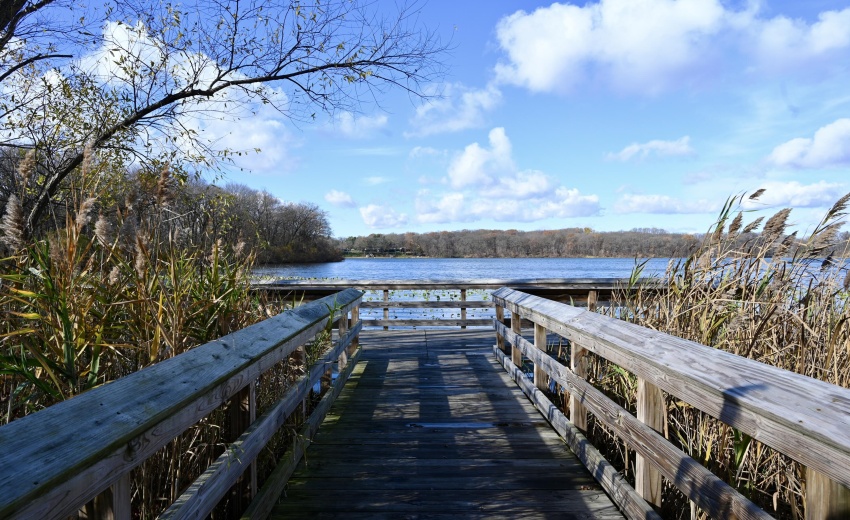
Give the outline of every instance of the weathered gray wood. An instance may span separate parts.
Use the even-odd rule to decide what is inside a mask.
[[[523,319],[518,311],[514,312],[512,310],[511,323],[511,331],[518,335],[521,335],[521,331]],[[511,354],[511,358],[514,365],[518,367],[522,367],[522,350],[516,345],[512,343]]]
[[[546,354],[547,339],[546,328],[535,323],[534,330],[534,345],[537,350]],[[539,389],[544,391],[548,389],[548,376],[544,369],[536,363],[534,364],[533,381],[535,386]]]
[[[492,319],[468,319],[464,320],[458,319],[436,319],[432,320],[426,319],[373,319],[363,320],[364,326],[373,327],[378,327],[383,326],[385,329],[390,326],[399,327],[428,327],[441,326],[445,327],[474,326],[482,327],[491,325]]]
[[[383,318],[385,321],[389,319],[389,309],[387,303],[389,300],[389,290],[384,288],[383,293],[383,301],[385,305],[383,309]],[[384,330],[388,330],[388,326],[384,326]]]
[[[587,431],[587,412],[579,397],[573,394],[569,394],[570,421],[581,431]],[[586,379],[587,373],[587,351],[576,344],[572,342],[571,347],[570,367],[573,373],[578,377],[582,379]]]
[[[351,308],[351,321],[349,327],[350,328],[354,325],[360,322],[360,317],[359,306],[356,305]],[[349,348],[347,352],[350,358],[359,347],[359,335],[354,337]]]
[[[592,290],[602,292],[628,288],[629,279],[622,278],[565,279],[561,278],[549,279],[488,279],[466,280],[283,280],[253,285],[258,289],[292,290],[297,288],[318,289],[338,291],[347,287],[362,290],[448,290],[464,288],[469,289],[497,289],[503,287],[510,287],[518,290],[538,288],[572,290],[583,293]],[[647,278],[638,282],[647,286],[664,286],[657,279]]]
[[[549,356],[538,351],[533,344],[508,330],[494,320],[494,326],[503,333],[507,341],[519,346],[527,357],[531,358],[535,364],[539,363],[558,384],[569,387],[572,395],[577,395],[586,408],[637,452],[645,457],[687,497],[715,518],[760,519],[766,520],[773,518],[693,459],[679,450],[656,432],[641,422],[594,387]]]
[[[496,320],[501,323],[504,323],[504,308],[498,305],[495,310]],[[503,336],[497,333],[496,336],[497,346],[501,351],[505,351],[505,344]]]
[[[552,426],[564,439],[572,451],[603,487],[609,495],[628,518],[634,520],[657,520],[661,518],[652,508],[586,438],[580,430],[537,388],[528,380],[523,372],[498,348],[493,351],[500,363]]]
[[[466,302],[467,296],[467,289],[463,288],[460,291],[461,299],[461,303]],[[466,320],[467,316],[467,308],[462,305],[461,308],[461,320]],[[466,325],[462,325],[460,329],[466,329]]]
[[[661,389],[639,377],[637,383],[637,396],[636,411],[637,419],[662,435],[666,418],[666,408],[664,398]],[[660,472],[641,454],[636,455],[635,488],[647,501],[660,507],[661,503],[662,481]]]
[[[845,486],[850,486],[850,390],[692,342],[601,315],[507,289],[502,289],[492,294],[496,303],[544,325],[550,330],[617,364],[673,395],[798,461],[825,474]]]
[[[228,409],[230,428],[224,437],[225,441],[231,443],[239,439],[242,434],[256,419],[256,381],[251,381],[248,385],[234,395],[228,403]],[[246,491],[251,498],[256,493],[257,479],[256,465],[250,464],[247,476],[241,475],[238,481],[233,482],[230,491],[235,508],[243,509],[243,499]]]
[[[254,519],[255,520],[267,518],[293,472],[302,458],[321,424],[334,402],[338,397],[356,366],[360,358],[362,350],[358,348],[351,356],[348,365],[341,371],[331,390],[325,394],[308,419],[302,427],[291,448],[287,451],[269,476],[258,494],[241,516],[242,520]]]
[[[387,302],[381,301],[363,301],[360,306],[361,308],[380,309],[387,307],[394,309],[487,309],[497,307],[493,301],[473,300],[460,301],[454,300],[418,300],[414,301],[402,300],[391,300]]]
[[[247,467],[251,466],[255,458],[298,406],[331,365],[359,331],[359,327],[355,326],[349,333],[338,340],[333,348],[311,367],[308,373],[297,383],[290,388],[275,405],[241,434],[227,449],[159,518],[163,520],[172,520],[194,518],[205,518],[215,507],[230,487],[235,484]]]
[[[807,468],[806,474],[805,515],[806,520],[834,520],[850,518],[850,490],[817,471]]]
[[[0,428],[0,517],[57,518],[73,514],[77,509],[180,433],[226,401],[238,391],[323,328],[328,318],[328,309],[335,301],[346,309],[356,304],[362,294],[354,290],[347,291],[292,310],[248,328],[241,330],[29,416],[22,418]]]
[[[492,358],[492,331],[367,331],[362,334],[363,355],[354,375],[325,421],[272,516],[282,518],[306,514],[317,517],[345,512],[395,517],[426,516],[435,511],[458,518],[485,511],[525,518],[533,511],[538,518],[553,515],[595,518],[614,518],[620,516],[600,488],[521,393]]]

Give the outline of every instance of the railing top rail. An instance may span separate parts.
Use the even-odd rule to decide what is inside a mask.
[[[104,470],[120,472],[142,460],[136,453],[161,440],[152,437],[183,431],[176,425],[162,426],[163,432],[151,431],[188,407],[195,406],[191,415],[203,416],[272,365],[277,351],[295,342],[301,344],[320,330],[332,311],[345,312],[360,301],[362,293],[353,289],[347,289],[245,328],[65,401],[0,427],[0,518],[96,464],[106,464]]]
[[[802,463],[827,475],[845,486],[850,486],[850,390],[736,355],[589,311],[503,287],[492,294],[495,302],[617,364],[675,396]]]
[[[446,279],[390,280],[282,280],[254,284],[254,288],[281,289],[305,288],[330,290],[335,288],[350,287],[361,289],[466,289],[497,289],[501,287],[509,287],[517,289],[534,288],[589,290],[601,289],[606,290],[627,287],[630,279],[624,278],[530,278],[526,279],[478,279],[468,280]],[[650,278],[642,278],[637,283],[645,285],[662,285],[658,279]]]

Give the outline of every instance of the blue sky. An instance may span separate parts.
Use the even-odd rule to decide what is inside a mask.
[[[443,97],[422,103],[398,91],[384,97],[380,106],[363,104],[359,113],[297,125],[268,110],[229,126],[222,144],[263,150],[242,159],[226,180],[266,189],[283,200],[314,202],[327,211],[335,235],[489,228],[531,230],[582,226],[604,231],[649,227],[685,232],[705,232],[728,196],[766,187],[760,203],[749,208],[766,214],[787,206],[794,207],[791,220],[805,233],[850,186],[850,2],[828,1],[607,0],[571,3],[430,1],[421,6],[421,21],[454,47],[445,59],[449,72],[442,83],[426,86]]]

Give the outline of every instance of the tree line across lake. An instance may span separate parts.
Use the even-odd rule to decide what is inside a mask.
[[[702,235],[669,232],[659,228],[636,228],[629,231],[600,232],[587,228],[566,228],[557,230],[524,231],[512,230],[469,230],[422,233],[380,234],[344,238],[337,240],[347,256],[401,256],[510,258],[541,257],[687,257],[699,246]],[[850,233],[844,232],[842,238],[846,242],[850,239]],[[740,240],[754,237],[749,233]]]

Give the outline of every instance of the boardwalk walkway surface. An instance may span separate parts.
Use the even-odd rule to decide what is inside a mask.
[[[348,384],[334,405],[272,514],[272,518],[398,518],[421,519],[475,518],[529,519],[534,518],[623,518],[615,506],[495,360],[491,350],[495,339],[492,331],[378,331],[362,333],[363,356]]]

